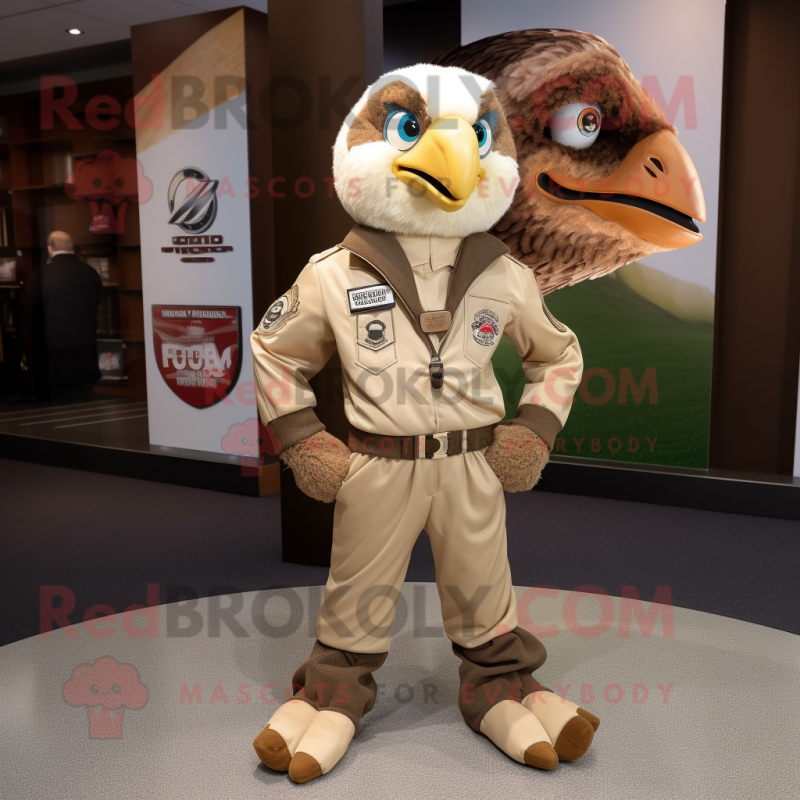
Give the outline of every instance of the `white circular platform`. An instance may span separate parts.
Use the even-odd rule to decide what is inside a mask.
[[[529,769],[512,761],[464,724],[456,707],[458,662],[442,632],[435,585],[407,584],[403,593],[408,612],[405,624],[396,630],[388,663],[375,675],[381,687],[380,699],[342,761],[330,774],[301,787],[261,766],[250,744],[287,692],[293,671],[310,653],[321,587],[252,592],[233,597],[237,637],[224,623],[214,627],[230,597],[203,599],[178,624],[201,626],[191,635],[174,635],[176,604],[157,608],[158,635],[139,637],[130,613],[107,625],[107,638],[92,637],[84,625],[0,647],[0,784],[2,797],[34,799],[151,798],[178,800],[270,798],[500,798],[646,800],[650,798],[743,798],[796,799],[800,794],[800,636],[696,611],[673,608],[674,636],[665,636],[664,607],[648,638],[634,617],[627,636],[618,598],[608,600],[608,631],[593,638],[573,632],[601,620],[598,598],[582,598],[573,614],[563,591],[556,599],[540,598],[531,606],[539,626],[557,625],[557,635],[545,640],[550,657],[536,678],[599,715],[602,722],[591,750],[580,762],[560,764],[552,774]],[[100,711],[91,730],[89,706],[68,704],[65,694],[74,702],[114,704],[116,696],[130,703],[121,713]],[[65,686],[81,664],[91,670],[97,693],[80,674],[65,692]],[[120,670],[102,656],[136,668],[140,688],[131,669]],[[265,635],[265,623],[282,636]],[[102,695],[113,684],[120,690]]]

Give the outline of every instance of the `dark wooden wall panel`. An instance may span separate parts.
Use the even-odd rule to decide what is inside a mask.
[[[278,188],[286,196],[273,199],[277,294],[289,289],[310,256],[340,243],[354,223],[331,191],[333,142],[346,114],[367,86],[381,74],[383,62],[383,0],[269,0],[270,61],[272,81],[272,117],[273,171],[276,179],[285,179]],[[289,470],[281,475],[283,558],[290,562],[327,564],[330,553],[334,507],[306,498],[297,488]],[[331,433],[344,439],[348,436],[336,356],[312,383],[318,402],[316,411]],[[309,197],[302,197],[293,189],[298,178],[312,179],[315,189]],[[309,183],[302,184],[301,193],[308,193]]]
[[[272,177],[272,132],[269,96],[270,78],[268,16],[247,7],[245,13],[245,54],[247,73],[248,152],[249,174],[256,188],[250,202],[250,229],[252,272],[253,321],[256,326],[269,305],[279,293],[276,286],[274,264],[274,219],[273,200],[268,188]]]
[[[791,0],[729,0],[726,9],[726,39],[721,200],[710,459],[710,468],[740,470],[756,473],[792,474],[800,349],[800,230],[800,80],[800,4]]]
[[[309,256],[339,243],[354,224],[335,196],[330,196],[328,181],[332,180],[332,146],[344,116],[363,91],[382,72],[382,0],[308,0],[300,3],[295,0],[274,0],[269,4],[270,60],[272,78],[273,158],[275,176],[286,181],[275,188],[287,196],[275,199],[275,243],[278,292],[286,291],[304,266]],[[314,183],[314,190],[310,197],[301,197],[293,188],[299,178],[310,178]],[[334,94],[347,83],[351,86],[337,102],[326,101],[326,92]],[[309,183],[300,186],[301,194],[308,193]]]

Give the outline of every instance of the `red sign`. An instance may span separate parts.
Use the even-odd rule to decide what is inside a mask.
[[[156,361],[161,375],[170,388],[180,399],[197,408],[208,407],[218,402],[230,393],[237,381],[241,364],[240,307],[188,306],[152,306],[153,337]]]

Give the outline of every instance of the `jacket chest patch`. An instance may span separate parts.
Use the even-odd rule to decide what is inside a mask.
[[[375,284],[347,290],[350,314],[360,314],[394,308],[396,304],[393,288],[388,284]]]
[[[487,308],[484,308],[474,314],[473,320],[471,324],[472,336],[475,342],[480,345],[489,347],[493,346],[500,331],[500,323],[498,315],[493,311]]]
[[[387,309],[373,312],[357,314],[351,317],[355,338],[355,351],[356,363],[365,370],[374,374],[378,374],[397,361],[396,339],[394,317],[394,310]]]
[[[365,324],[363,329],[365,333],[360,343],[367,347],[374,349],[378,349],[388,343],[386,333],[387,327],[385,323],[379,319],[371,319]]]

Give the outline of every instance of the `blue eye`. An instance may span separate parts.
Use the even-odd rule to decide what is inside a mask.
[[[480,158],[484,158],[491,151],[493,138],[492,131],[492,127],[489,120],[482,118],[472,125],[477,137]]]
[[[388,116],[384,128],[384,140],[399,150],[408,150],[419,140],[421,130],[419,121],[413,113],[402,109],[391,112]]]

